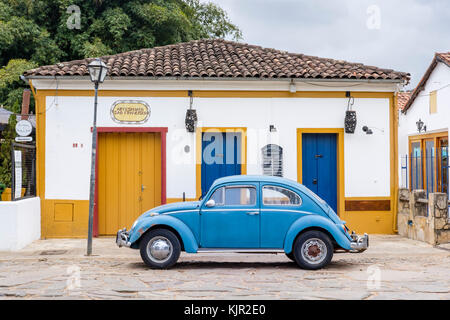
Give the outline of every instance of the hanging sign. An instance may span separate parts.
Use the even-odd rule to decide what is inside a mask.
[[[15,140],[17,142],[29,142],[33,141],[33,138],[29,136],[24,137],[20,136],[21,137],[16,137]]]
[[[132,100],[121,100],[114,103],[111,108],[111,116],[114,121],[118,123],[138,124],[145,123],[148,119],[150,115],[150,108],[148,104],[144,101]]]
[[[19,121],[18,121],[15,127],[16,133],[20,136],[27,136],[31,134],[32,130],[32,125],[30,121],[26,120],[21,120]]]
[[[14,188],[15,192],[14,194],[14,198],[17,199],[21,197],[22,181],[22,152],[19,150],[14,150],[14,154],[15,170],[14,175],[15,173],[15,179],[14,177],[15,184]]]

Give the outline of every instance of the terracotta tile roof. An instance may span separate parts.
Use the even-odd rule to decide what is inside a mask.
[[[432,72],[436,66],[438,62],[441,62],[445,64],[449,67],[450,67],[450,52],[447,52],[443,53],[435,53],[434,57],[430,65],[424,74],[422,78],[414,90],[413,90],[410,98],[405,105],[402,110],[405,113],[411,106],[415,99],[422,90],[424,89],[425,85],[429,78]]]
[[[109,76],[116,77],[120,76],[173,77],[180,77],[189,78],[193,77],[264,78],[338,79],[365,79],[398,80],[409,81],[409,73],[399,72],[389,69],[383,69],[362,64],[291,53],[283,51],[218,39],[205,39],[146,49],[137,50],[113,55],[101,57],[108,66],[109,70]],[[43,66],[27,71],[24,76],[88,76],[87,64],[93,59],[85,59],[55,64],[50,66]]]
[[[403,110],[405,106],[409,100],[411,96],[412,92],[413,91],[406,91],[404,92],[398,92],[397,95],[397,105],[400,110]]]
[[[436,53],[437,59],[438,59],[442,62],[446,64],[450,67],[450,52],[445,52],[447,53]]]

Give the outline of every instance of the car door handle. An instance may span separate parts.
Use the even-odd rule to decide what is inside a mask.
[[[259,211],[252,211],[250,212],[246,212],[247,215],[259,215]]]

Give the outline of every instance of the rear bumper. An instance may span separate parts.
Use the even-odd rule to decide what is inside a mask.
[[[350,244],[351,248],[350,252],[362,252],[366,250],[369,246],[369,237],[367,233],[366,233],[362,236],[357,235],[354,233],[352,233],[351,236],[352,240]]]
[[[116,243],[118,247],[127,246],[125,247],[130,247],[131,245],[131,243],[129,241],[129,232],[126,231],[126,228],[125,228],[118,231],[116,237]]]

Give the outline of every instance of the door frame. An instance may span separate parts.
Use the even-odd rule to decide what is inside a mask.
[[[197,127],[196,130],[196,200],[201,196],[201,175],[202,153],[202,133],[207,132],[234,133],[238,132],[241,133],[241,175],[247,175],[247,127]]]
[[[97,127],[97,142],[98,140],[98,133],[115,133],[119,132],[132,133],[160,133],[161,143],[161,204],[166,204],[166,135],[168,131],[168,127]],[[95,181],[94,209],[93,232],[93,236],[96,237],[99,235],[98,228],[98,162],[98,152],[96,153]],[[91,126],[91,132],[94,130]],[[98,143],[97,145],[97,151],[98,151]]]
[[[344,172],[344,128],[297,128],[297,181],[302,184],[303,169],[302,146],[302,135],[305,133],[311,133],[336,134],[337,139],[336,143],[337,147],[337,158],[336,156],[337,164],[337,214],[342,218],[344,214],[345,210],[345,201],[344,197],[345,193]]]

